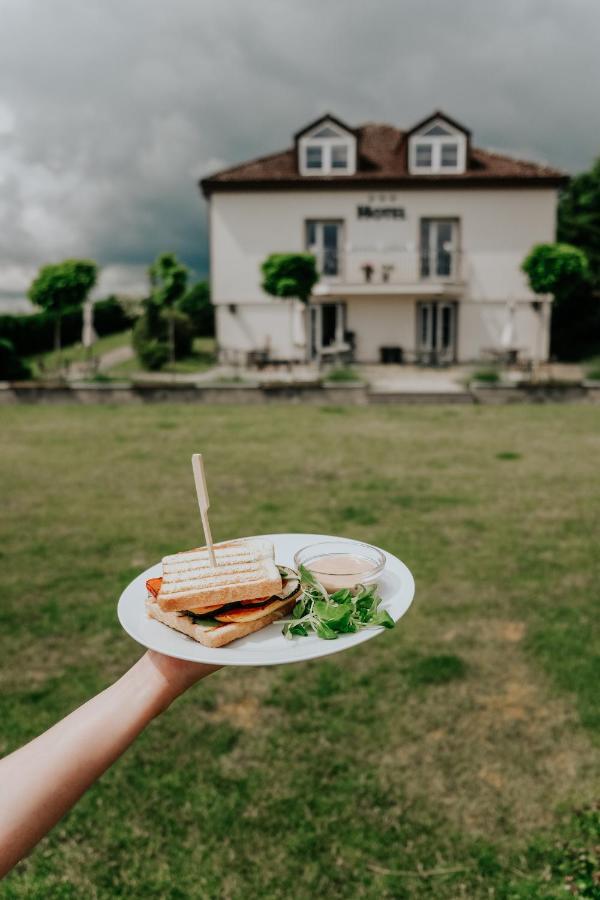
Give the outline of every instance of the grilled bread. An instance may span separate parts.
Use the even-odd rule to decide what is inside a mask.
[[[262,614],[251,621],[220,622],[217,627],[213,624],[202,624],[184,612],[165,612],[153,598],[149,595],[146,605],[149,616],[188,636],[207,647],[217,648],[225,645],[235,640],[259,630],[290,612],[295,604],[297,597],[297,592],[293,597],[285,600],[275,600],[263,609]]]
[[[158,605],[164,613],[188,610],[203,612],[243,600],[250,601],[256,598],[265,598],[281,592],[282,579],[273,559],[274,552],[272,543],[258,539],[247,539],[214,544],[214,551],[218,563],[216,567],[211,565],[207,548],[203,547],[170,556],[164,557],[162,580],[156,599]]]

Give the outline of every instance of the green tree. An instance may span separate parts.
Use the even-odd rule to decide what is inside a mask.
[[[573,177],[562,193],[559,201],[557,237],[559,241],[574,245],[585,252],[588,262],[589,275],[586,281],[562,285],[555,295],[551,326],[551,342],[552,352],[562,359],[577,360],[600,354],[600,156],[589,171]]]
[[[31,369],[17,354],[11,341],[4,338],[0,338],[0,380],[24,380],[31,377]]]
[[[176,346],[175,338],[176,318],[175,312],[176,306],[185,294],[187,286],[188,270],[177,258],[174,253],[163,253],[158,256],[149,269],[151,288],[151,302],[161,309],[168,323],[168,335],[169,357],[172,364],[175,360]]]
[[[290,253],[278,253],[271,255],[263,262],[261,268],[263,277],[262,288],[271,295],[282,298],[296,298],[307,304],[313,288],[319,278],[315,258],[312,254]]]
[[[207,281],[199,281],[190,288],[177,304],[177,308],[188,316],[192,324],[196,336],[208,337],[214,335],[214,307],[210,299],[210,289]]]
[[[276,253],[267,257],[261,266],[263,279],[262,286],[266,293],[279,298],[296,298],[308,305],[312,290],[319,278],[315,258],[312,254],[300,253]],[[309,351],[308,340],[306,350],[308,357]],[[291,339],[293,344],[293,333]]]
[[[555,294],[566,286],[587,280],[589,272],[586,254],[580,249],[569,244],[559,243],[536,244],[522,263],[522,269],[528,277],[529,283],[533,292],[537,294]]]
[[[595,288],[600,288],[600,156],[589,171],[573,177],[561,195],[558,210],[558,223],[557,236],[559,241],[574,245],[584,251],[587,257],[589,264],[591,282]]]
[[[81,307],[97,281],[98,265],[92,260],[69,259],[60,263],[47,265],[41,268],[36,278],[31,285],[28,294],[33,303],[43,308],[54,320],[55,325],[54,342],[55,350],[61,351],[61,321],[65,313]]]

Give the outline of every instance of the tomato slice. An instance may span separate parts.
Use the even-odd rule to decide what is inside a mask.
[[[158,577],[156,578],[148,579],[146,582],[147,589],[153,596],[156,600],[162,584],[162,577]]]

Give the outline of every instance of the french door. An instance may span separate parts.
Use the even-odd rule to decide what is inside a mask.
[[[418,357],[421,362],[432,364],[447,363],[456,361],[457,316],[457,303],[453,301],[427,301],[417,303],[417,347]]]
[[[308,220],[306,224],[306,243],[307,251],[315,256],[319,273],[324,276],[334,278],[341,276],[342,223],[337,221],[326,221]]]
[[[454,219],[443,219],[423,218],[420,223],[420,272],[421,278],[434,278],[452,279],[457,275],[458,265],[458,221]]]
[[[324,349],[337,345],[343,344],[346,330],[346,304],[342,301],[337,302],[310,304],[310,336],[311,358],[318,358]]]

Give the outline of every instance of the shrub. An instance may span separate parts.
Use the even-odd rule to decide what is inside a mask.
[[[211,302],[208,282],[202,281],[194,285],[177,304],[177,309],[189,316],[195,335],[201,337],[213,337],[215,332],[214,307]]]
[[[339,382],[358,382],[362,381],[361,376],[352,367],[338,367],[329,371],[326,376],[326,381]]]
[[[27,364],[19,358],[11,341],[4,338],[0,338],[0,380],[24,380],[31,377],[31,370]]]
[[[161,311],[157,305],[150,300],[145,303],[145,312],[138,320],[134,328],[132,343],[137,356],[144,367],[152,371],[160,370],[169,359],[169,328],[168,319],[172,318],[174,326],[174,334],[175,352],[178,358],[186,357],[191,353],[193,338],[193,329],[188,316],[178,310]]]
[[[600,381],[600,357],[596,357],[596,358],[589,360],[584,367],[585,375],[588,380]]]
[[[0,338],[10,340],[19,356],[29,356],[53,350],[55,321],[53,316],[43,312],[29,315],[0,315]],[[126,330],[131,326],[133,320],[124,310],[114,296],[94,304],[94,327],[100,337]],[[61,345],[66,346],[79,342],[82,334],[82,310],[78,309],[64,314],[61,320]]]
[[[94,303],[94,328],[98,336],[100,337],[128,330],[131,326],[134,319],[125,309],[121,303],[114,297],[110,297],[104,300]]]
[[[473,381],[483,383],[496,384],[501,381],[500,373],[494,369],[482,369],[474,371],[471,377]]]
[[[151,371],[159,371],[167,361],[169,357],[169,349],[167,341],[152,336],[149,329],[147,318],[145,315],[139,319],[134,327],[132,339],[132,344],[138,358],[143,367]]]

